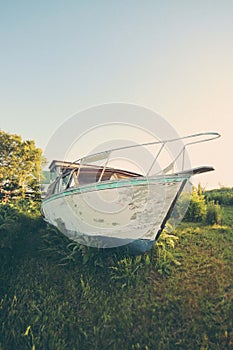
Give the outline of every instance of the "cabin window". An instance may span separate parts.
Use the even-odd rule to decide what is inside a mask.
[[[101,172],[100,171],[97,167],[97,169],[93,168],[81,168],[79,174],[79,179],[78,177],[79,183],[80,185],[84,185],[86,184],[98,182],[99,177]]]
[[[53,193],[55,193],[55,194],[60,192],[60,179],[58,179],[55,184],[54,188],[53,189]]]
[[[61,178],[61,182],[60,191],[64,191],[67,187],[69,181],[70,175],[71,174],[67,174],[67,175]]]
[[[110,180],[115,181],[113,180],[118,180],[118,177],[116,173],[113,173],[110,178]]]
[[[47,190],[47,195],[53,195],[51,194],[55,193],[55,187],[56,183],[51,183],[53,184],[50,184]]]
[[[74,187],[78,186],[79,182],[78,181],[77,174],[78,173],[74,172],[73,173],[70,180],[69,187]]]

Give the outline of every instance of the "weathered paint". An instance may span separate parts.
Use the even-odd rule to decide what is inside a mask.
[[[183,180],[188,178],[176,176],[174,177],[148,178],[106,182],[72,188],[64,192],[49,197],[42,202],[42,210],[47,221],[58,228],[59,230],[71,239],[80,243],[85,243],[88,239],[88,245],[93,246],[102,246],[110,247],[120,245],[134,240],[141,239],[153,241],[160,228],[161,224],[169,209],[180,187]]]

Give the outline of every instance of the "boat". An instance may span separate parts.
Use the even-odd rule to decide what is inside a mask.
[[[98,248],[112,248],[126,245],[133,253],[143,253],[151,248],[158,239],[166,225],[186,185],[192,176],[214,170],[213,166],[200,166],[193,168],[186,168],[190,166],[187,151],[187,147],[194,144],[211,140],[221,136],[215,132],[207,132],[173,139],[159,140],[138,144],[133,144],[111,149],[88,155],[72,162],[65,160],[53,160],[49,167],[51,182],[42,201],[41,210],[45,220],[55,227],[70,239],[82,244]],[[149,164],[148,168],[135,166],[134,162],[126,162],[132,151],[141,156],[141,161],[145,161],[144,152],[139,153],[139,148],[149,154]],[[170,157],[163,166],[158,166],[160,158],[165,151]],[[119,155],[128,151],[127,158]],[[171,151],[174,145],[176,152]],[[152,148],[157,150],[152,152]]]

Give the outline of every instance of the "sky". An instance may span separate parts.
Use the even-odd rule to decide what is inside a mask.
[[[37,146],[44,149],[55,131],[75,113],[97,105],[115,102],[121,102],[139,105],[151,109],[163,117],[175,128],[180,136],[205,131],[217,131],[223,136],[209,144],[204,144],[191,153],[190,157],[202,165],[206,164],[215,166],[216,172],[196,178],[205,187],[233,186],[233,118],[233,0],[147,0],[143,1],[135,0],[91,0],[43,0],[39,1],[25,0],[0,1],[0,128],[6,132],[19,134],[25,139],[34,139]]]

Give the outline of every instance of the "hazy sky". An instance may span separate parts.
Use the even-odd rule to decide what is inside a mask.
[[[162,116],[182,135],[203,131],[219,131],[223,136],[209,145],[204,145],[191,155],[203,164],[213,165],[216,169],[215,173],[200,177],[200,181],[208,187],[217,187],[219,182],[223,185],[233,186],[233,67],[233,0],[166,0],[162,1],[116,0],[96,1],[62,0],[20,0],[0,1],[0,128],[7,132],[21,134],[24,138],[35,139],[37,145],[44,149],[54,131],[70,116],[79,111],[94,105],[111,102],[122,102],[133,103],[150,108]]]

